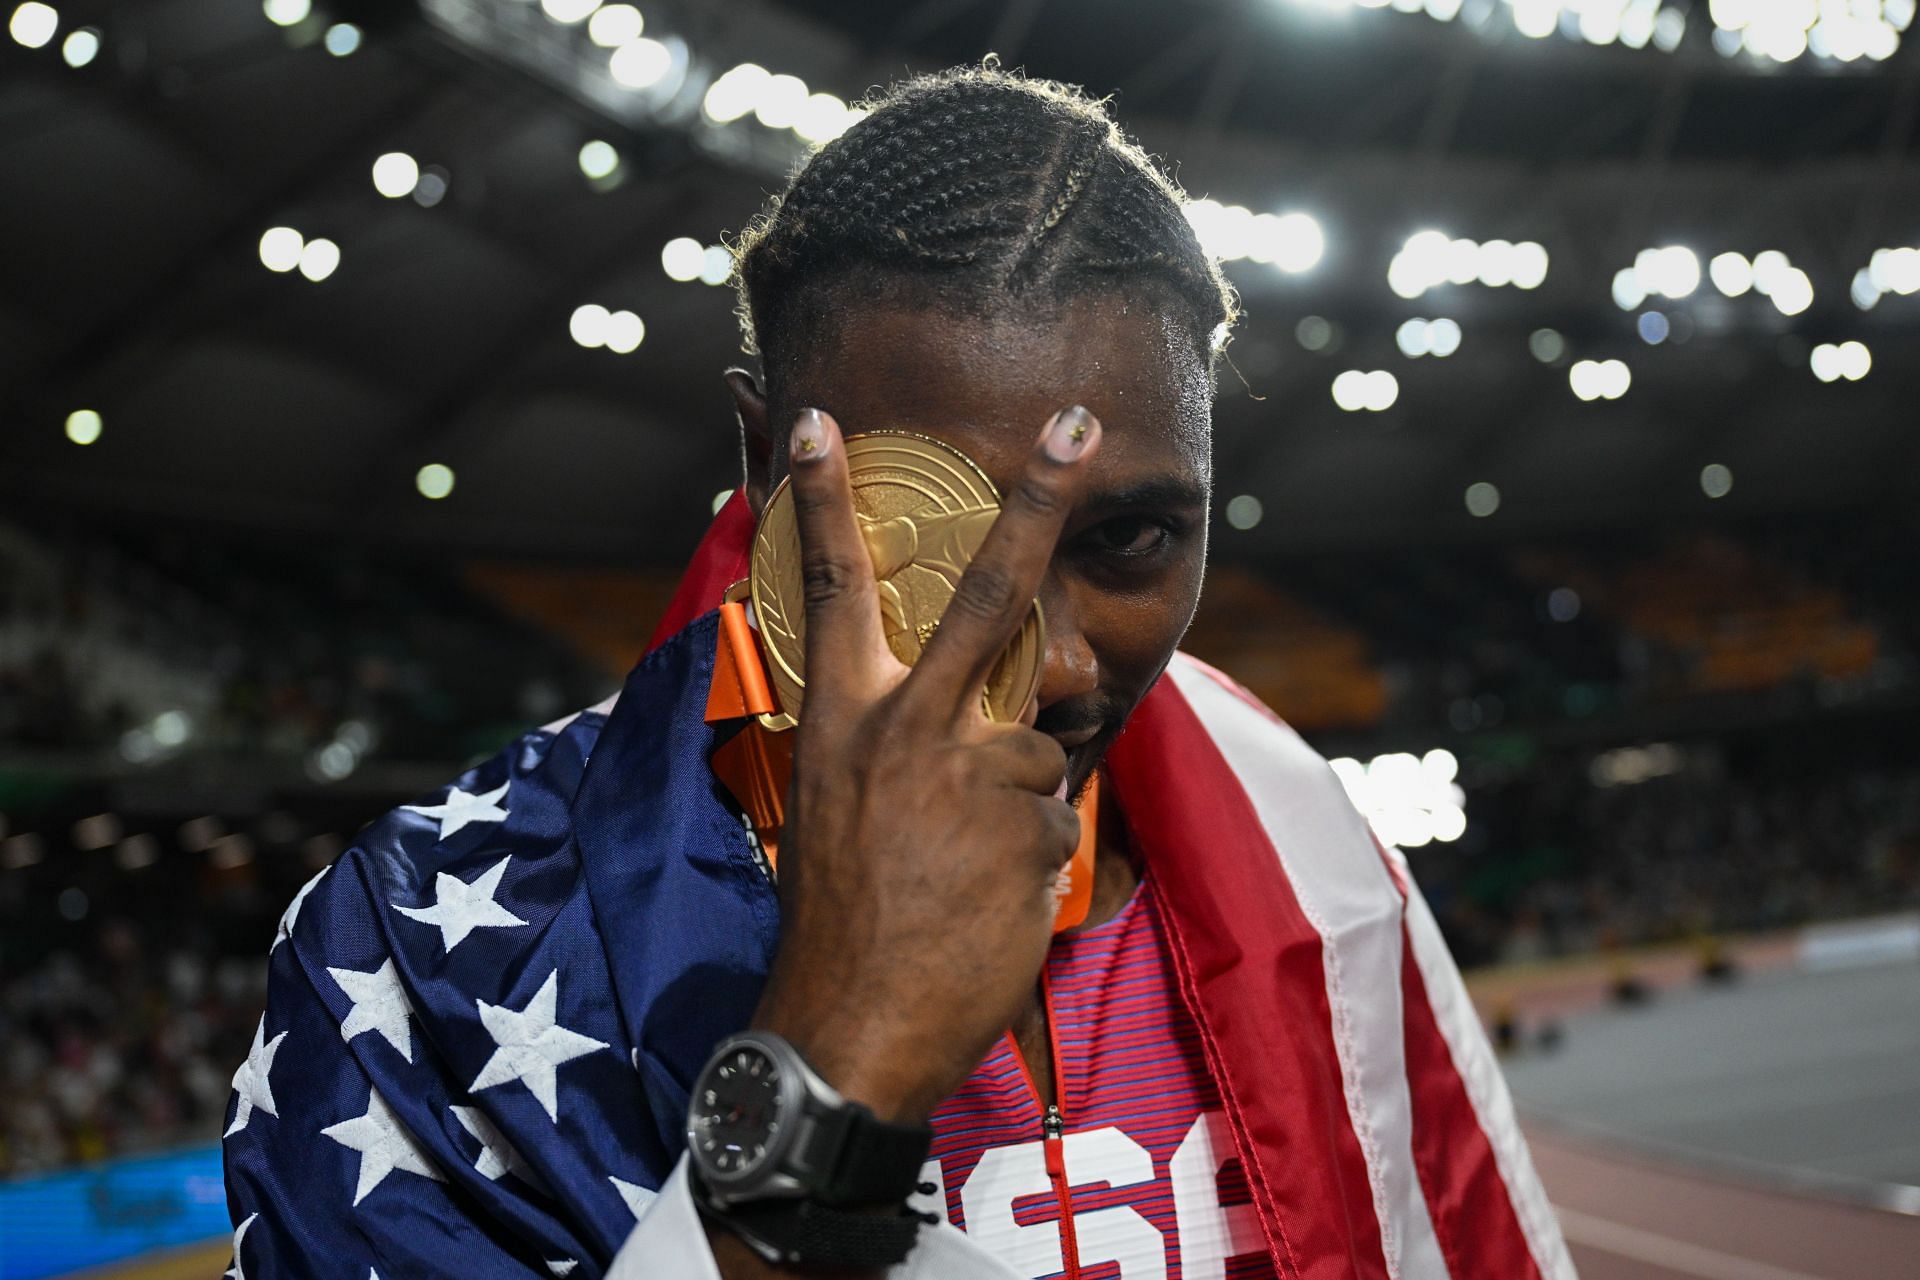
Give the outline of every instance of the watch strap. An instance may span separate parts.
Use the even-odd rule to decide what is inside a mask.
[[[813,1114],[815,1129],[805,1151],[795,1153],[816,1180],[811,1196],[825,1206],[901,1205],[915,1190],[932,1138],[932,1129],[924,1125],[900,1125],[879,1120],[866,1105],[850,1100]]]
[[[701,1200],[700,1207],[710,1218],[739,1238],[764,1259],[777,1265],[871,1271],[885,1270],[903,1262],[912,1251],[923,1217],[905,1209],[892,1212],[860,1212],[838,1209],[807,1200],[777,1200],[753,1202],[717,1209]]]

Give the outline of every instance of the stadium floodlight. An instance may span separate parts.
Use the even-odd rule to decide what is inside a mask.
[[[742,63],[723,73],[712,82],[703,99],[703,113],[715,124],[728,124],[752,112],[771,73],[756,63]]]
[[[1800,268],[1789,268],[1773,286],[1769,294],[1771,300],[1782,315],[1791,317],[1801,314],[1810,307],[1814,299],[1814,291],[1809,276]]]
[[[83,446],[90,445],[99,439],[103,431],[103,419],[97,411],[90,409],[78,409],[69,414],[65,421],[65,436],[72,443]]]
[[[1290,212],[1278,216],[1263,214],[1255,219],[1257,233],[1263,237],[1262,251],[1278,270],[1292,274],[1308,272],[1321,261],[1325,250],[1325,237],[1320,222],[1306,213]]]
[[[1382,370],[1367,371],[1347,370],[1334,378],[1331,389],[1336,405],[1346,412],[1383,412],[1397,401],[1399,390],[1397,378],[1390,372]]]
[[[430,500],[441,500],[450,495],[454,488],[455,476],[451,467],[441,463],[431,463],[421,467],[416,474],[416,488],[419,493]],[[344,746],[336,742],[335,746]]]
[[[1733,483],[1732,471],[1725,464],[1711,463],[1702,468],[1699,479],[1700,486],[1704,495],[1710,499],[1719,499],[1730,493]]]
[[[281,226],[268,229],[259,240],[258,251],[262,264],[272,271],[282,273],[293,271],[299,266],[305,243],[302,233],[290,227]]]
[[[794,132],[810,143],[823,144],[839,136],[849,125],[847,104],[837,96],[827,92],[816,92],[807,97],[792,127]]]
[[[583,144],[578,153],[578,164],[584,176],[593,181],[598,181],[608,178],[618,170],[621,162],[619,152],[611,143],[595,138]]]
[[[632,310],[619,310],[609,313],[604,333],[604,345],[608,351],[618,354],[628,354],[638,349],[645,336],[645,326],[640,317]]]
[[[404,152],[395,151],[381,154],[372,165],[372,181],[378,193],[388,198],[400,198],[411,194],[419,183],[420,171],[418,163],[412,156]]]
[[[600,7],[600,0],[541,0],[541,9],[549,19],[562,25],[573,25],[585,20]]]
[[[16,42],[25,48],[34,49],[42,48],[52,40],[59,27],[59,13],[53,6],[32,0],[15,8],[9,23],[9,33]]]
[[[291,27],[305,21],[311,12],[311,0],[263,0],[263,12],[270,22],[285,27]]]
[[[690,282],[698,279],[704,262],[704,247],[699,240],[684,236],[674,238],[663,247],[661,257],[663,269],[671,279],[681,282]]]
[[[665,43],[642,35],[614,50],[608,62],[609,73],[616,83],[628,89],[642,90],[654,87],[664,80],[673,67],[673,52]]]
[[[1544,328],[1533,331],[1529,336],[1528,343],[1530,354],[1541,363],[1551,365],[1564,358],[1566,354],[1566,343],[1564,337],[1557,331],[1550,328]]]
[[[1511,0],[1511,12],[1515,27],[1522,35],[1536,39],[1543,39],[1553,34],[1558,26],[1561,8],[1559,0]]]
[[[756,119],[767,128],[782,129],[790,128],[799,123],[810,94],[808,87],[799,77],[787,74],[776,74],[769,77],[758,93],[753,109]]]
[[[1396,330],[1396,343],[1403,355],[1413,359],[1428,354],[1430,349],[1429,326],[1427,320],[1415,317],[1404,321]]]
[[[604,306],[593,302],[576,307],[569,319],[569,333],[578,345],[589,349],[605,346],[611,314]]]
[[[1464,494],[1464,502],[1469,514],[1477,518],[1486,518],[1496,513],[1503,499],[1497,486],[1490,482],[1480,481],[1469,485]]]
[[[1576,397],[1582,401],[1589,402],[1597,399],[1614,400],[1623,396],[1631,386],[1631,372],[1623,361],[1611,359],[1603,361],[1583,360],[1575,362],[1569,370],[1569,385]]]
[[[341,248],[333,241],[326,238],[316,238],[306,242],[302,248],[298,263],[298,270],[308,280],[317,283],[327,279],[338,267],[341,260]]]
[[[1639,282],[1648,294],[1656,294],[1673,299],[1686,298],[1697,290],[1701,277],[1700,261],[1691,249],[1678,245],[1641,251],[1636,257],[1634,269]]]
[[[595,44],[608,49],[618,48],[641,36],[644,30],[644,19],[640,10],[630,4],[616,3],[601,6],[592,13],[588,25],[589,38]]]
[[[1752,263],[1741,253],[1728,251],[1715,255],[1709,262],[1709,277],[1717,290],[1729,298],[1742,296],[1753,288],[1755,281],[1755,273]]]
[[[1648,290],[1637,269],[1632,266],[1616,271],[1612,281],[1611,291],[1614,302],[1622,310],[1630,311],[1638,309],[1646,299]]]
[[[62,44],[62,58],[69,66],[78,69],[91,63],[98,54],[101,42],[99,32],[91,27],[78,29],[68,34]]]
[[[1229,500],[1225,509],[1225,517],[1229,525],[1238,530],[1249,530],[1258,525],[1263,517],[1263,505],[1257,497],[1249,494],[1240,494]]]
[[[727,284],[733,273],[733,257],[727,246],[715,244],[706,246],[703,250],[701,270],[698,277],[704,283],[715,287]]]

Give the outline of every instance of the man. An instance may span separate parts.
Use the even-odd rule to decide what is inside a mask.
[[[1402,859],[1376,845],[1323,762],[1229,680],[1174,652],[1201,590],[1209,496],[1212,366],[1235,308],[1163,175],[1082,95],[987,69],[909,81],[812,160],[738,248],[743,323],[766,380],[728,373],[746,450],[745,492],[716,519],[657,641],[614,703],[531,734],[430,801],[395,811],[295,899],[274,946],[269,1007],[237,1084],[226,1152],[238,1275],[761,1277],[806,1273],[980,1277],[1561,1277],[1573,1274],[1489,1051]],[[777,880],[714,761],[742,728],[706,713],[731,654],[716,605],[744,571],[751,524],[787,478],[805,582],[806,695],[781,825]],[[960,449],[996,483],[1004,506],[911,669],[894,654],[849,488],[847,435],[906,430]],[[1048,637],[1037,694],[1016,722],[988,719],[980,688],[1037,597]],[[1099,778],[1091,901],[1080,928],[1054,937],[1056,877],[1083,835],[1074,807]]]

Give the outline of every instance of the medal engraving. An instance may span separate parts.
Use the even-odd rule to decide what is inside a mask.
[[[964,455],[937,440],[903,433],[875,432],[844,439],[855,508],[876,579],[882,624],[889,650],[910,667],[933,634],[967,566],[980,547],[999,512],[998,495],[985,475]],[[804,696],[805,629],[799,540],[788,484],[784,481],[770,498],[755,536],[750,567],[750,594],[780,712],[761,718],[768,728],[785,729],[797,723]],[[1037,601],[986,681],[982,704],[990,720],[1015,720],[1038,685],[1044,651],[1043,626]]]

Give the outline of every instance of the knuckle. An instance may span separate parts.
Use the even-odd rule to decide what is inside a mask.
[[[1001,566],[976,560],[962,578],[949,607],[978,619],[995,620],[1012,611],[1019,602],[1019,587],[1012,574]]]
[[[808,608],[836,603],[847,595],[854,585],[855,579],[851,566],[833,557],[817,556],[803,565],[801,573],[803,601]]]
[[[1066,497],[1053,478],[1029,471],[1015,484],[1009,497],[1010,503],[1042,516],[1054,516],[1064,512],[1066,505]]]

